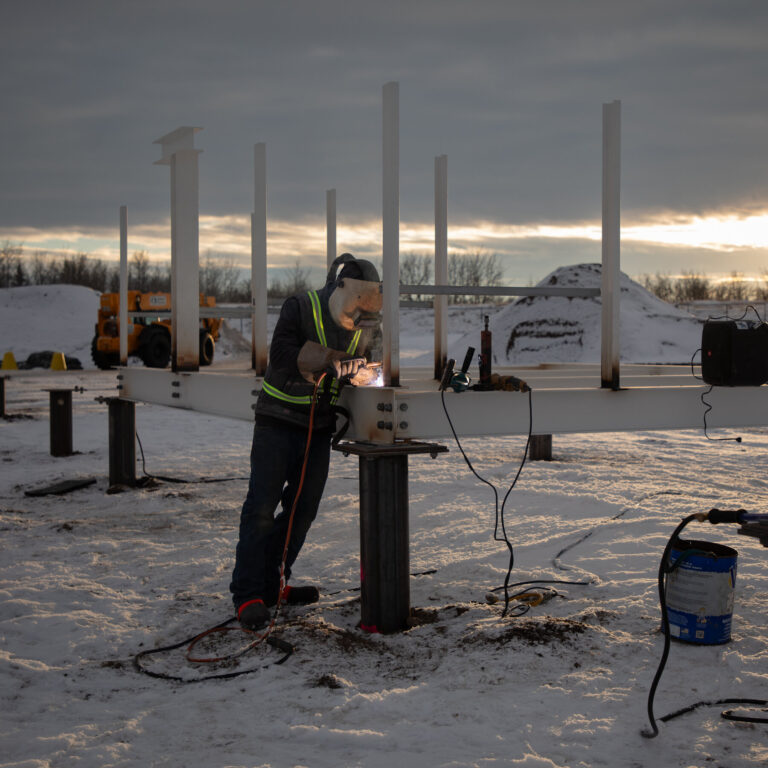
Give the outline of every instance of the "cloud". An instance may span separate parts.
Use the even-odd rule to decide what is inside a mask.
[[[182,124],[200,125],[200,209],[205,218],[246,222],[244,236],[231,224],[206,234],[216,246],[236,254],[247,248],[247,218],[253,202],[252,146],[267,142],[270,221],[287,225],[274,233],[279,258],[322,256],[325,244],[308,222],[322,221],[325,189],[334,187],[353,247],[375,249],[361,234],[381,212],[381,88],[386,81],[400,81],[401,210],[404,222],[429,222],[432,214],[433,157],[449,155],[449,208],[452,219],[469,227],[494,223],[486,237],[512,256],[526,243],[593,243],[575,231],[600,216],[601,104],[622,99],[622,197],[625,222],[657,214],[706,217],[740,209],[767,210],[766,108],[754,99],[768,76],[764,45],[768,4],[735,0],[727,5],[709,0],[628,4],[595,0],[547,2],[427,0],[380,3],[296,0],[288,3],[224,0],[214,6],[201,0],[117,3],[32,1],[3,6],[4,46],[0,51],[2,120],[0,124],[0,227],[110,232],[120,205],[127,204],[133,220],[163,227],[169,209],[168,172],[152,165],[158,155],[153,140]],[[429,224],[405,241],[410,249],[427,248]],[[674,247],[671,229],[657,246]],[[552,225],[562,237],[536,229]],[[160,239],[144,238],[154,252]]]
[[[621,247],[622,269],[629,274],[703,272],[722,275],[735,271],[756,275],[768,270],[768,211],[721,215],[687,216],[669,212],[623,222]],[[601,261],[601,221],[553,221],[519,225],[489,220],[449,221],[449,251],[455,254],[496,253],[507,279],[515,283],[535,282],[562,264]],[[268,263],[271,270],[291,270],[297,263],[323,274],[326,263],[326,218],[309,217],[299,220],[268,217]],[[84,252],[109,261],[119,257],[117,221],[115,227],[42,229],[28,228],[0,228],[0,242],[22,243],[27,254],[40,250],[56,253]],[[248,270],[251,258],[250,215],[202,215],[198,226],[201,261],[208,256],[225,258]],[[380,263],[382,226],[380,218],[340,218],[337,222],[337,253],[348,251]],[[167,261],[170,257],[170,221],[133,223],[129,212],[128,253],[145,249],[152,260]],[[400,254],[414,253],[430,255],[434,253],[434,222],[402,220],[400,234]]]

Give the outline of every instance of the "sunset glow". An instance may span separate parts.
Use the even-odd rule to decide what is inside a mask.
[[[701,216],[671,214],[635,221],[626,217],[622,227],[622,242],[683,249],[704,249],[725,254],[744,249],[768,249],[768,212],[744,216],[732,214]],[[469,253],[479,250],[512,256],[527,241],[566,240],[600,242],[602,225],[598,221],[515,224],[478,220],[449,225],[449,247],[452,253]],[[111,261],[118,258],[118,233],[116,228],[70,228],[57,229],[7,228],[0,230],[0,241],[22,245],[27,256],[39,251],[60,255],[82,252],[92,257]],[[292,268],[298,261],[304,266],[324,258],[326,246],[325,219],[316,217],[299,221],[270,219],[268,230],[269,266],[274,269]],[[250,221],[247,215],[214,216],[200,216],[200,254],[223,255],[244,268],[250,264]],[[337,249],[376,259],[380,259],[381,221],[375,218],[348,223],[341,221],[337,228]],[[166,261],[170,256],[170,222],[158,224],[137,224],[129,227],[129,253],[145,249],[153,261]],[[434,248],[434,223],[402,221],[400,233],[400,253],[432,253]]]

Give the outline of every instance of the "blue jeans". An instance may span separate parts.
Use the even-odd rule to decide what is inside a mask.
[[[254,429],[251,453],[251,471],[248,492],[242,508],[236,556],[230,589],[236,607],[249,600],[260,598],[269,604],[276,600],[279,588],[280,569],[291,509],[299,484],[306,446],[307,432],[301,429],[257,424]],[[286,582],[318,510],[328,473],[330,450],[330,432],[313,433],[303,486],[295,513],[285,567]]]

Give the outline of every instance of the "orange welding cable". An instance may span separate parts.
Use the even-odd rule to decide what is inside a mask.
[[[279,590],[274,614],[266,630],[261,635],[256,631],[247,629],[243,627],[215,627],[201,633],[192,640],[187,648],[186,657],[189,662],[198,663],[212,663],[237,658],[266,640],[272,632],[277,619],[282,601],[283,591],[285,586],[284,579],[285,565],[296,508],[302,491],[306,473],[311,443],[315,409],[319,387],[327,374],[323,373],[315,383],[310,411],[308,432],[303,462],[298,486],[291,508],[280,567],[280,573]],[[191,656],[192,649],[204,638],[212,634],[237,631],[247,634],[259,634],[255,640],[243,649],[234,654],[218,657],[211,657],[199,658]]]

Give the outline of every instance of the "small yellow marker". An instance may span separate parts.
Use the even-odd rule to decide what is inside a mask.
[[[4,354],[2,362],[0,369],[5,370],[18,370],[18,366],[12,351],[9,351]]]
[[[55,352],[52,357],[50,366],[50,370],[62,371],[67,370],[66,360],[64,354],[60,352]]]

